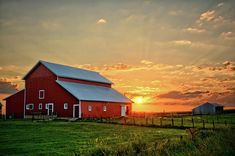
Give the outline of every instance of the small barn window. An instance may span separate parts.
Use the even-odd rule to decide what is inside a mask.
[[[44,99],[45,97],[45,90],[39,90],[39,99]]]
[[[48,104],[46,104],[45,107],[45,109],[48,109]]]
[[[26,110],[33,110],[34,108],[34,104],[27,104],[26,106]]]
[[[105,105],[103,108],[103,111],[105,111],[105,113],[107,109]]]
[[[38,109],[41,110],[42,110],[42,104],[41,102],[38,106]]]
[[[90,104],[88,107],[88,111],[92,111],[92,106]]]
[[[64,108],[65,110],[68,109],[68,103],[64,103]]]

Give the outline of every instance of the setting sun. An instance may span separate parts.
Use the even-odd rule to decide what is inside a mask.
[[[134,102],[138,104],[142,104],[143,102],[143,97],[139,96],[137,98],[136,96],[133,100]]]

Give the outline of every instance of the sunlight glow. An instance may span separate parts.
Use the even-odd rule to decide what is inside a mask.
[[[133,100],[134,102],[138,104],[142,104],[143,102],[143,97],[139,96],[137,98],[136,96]]]

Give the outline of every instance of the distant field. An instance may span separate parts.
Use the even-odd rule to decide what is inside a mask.
[[[86,122],[32,122],[30,120],[26,121],[0,121],[0,147],[1,155],[68,155],[72,155],[75,153],[85,153],[90,150],[92,150],[100,146],[114,147],[118,145],[124,145],[141,138],[143,142],[153,142],[158,140],[162,140],[167,138],[179,140],[180,136],[186,137],[186,133],[185,130],[170,129],[152,128],[141,127],[133,126],[127,126]]]

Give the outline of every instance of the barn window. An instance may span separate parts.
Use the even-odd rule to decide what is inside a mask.
[[[33,110],[34,108],[34,104],[27,104],[26,106],[26,110]]]
[[[92,106],[89,105],[88,107],[88,111],[92,111]]]
[[[68,103],[64,103],[64,108],[65,110],[68,109]]]
[[[48,109],[48,104],[46,104],[45,107],[45,109]]]
[[[39,99],[44,99],[45,95],[45,90],[39,90]]]
[[[41,102],[38,106],[38,109],[41,110],[42,110],[42,104]]]
[[[103,108],[103,110],[106,112],[107,109],[105,105]]]

